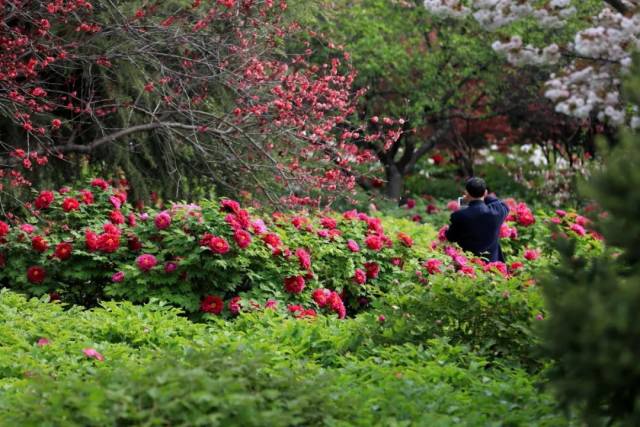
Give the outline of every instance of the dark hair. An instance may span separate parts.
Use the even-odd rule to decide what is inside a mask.
[[[466,187],[465,185],[466,190],[470,196],[476,198],[483,197],[487,189],[485,181],[481,178],[475,177],[470,177],[466,182]]]

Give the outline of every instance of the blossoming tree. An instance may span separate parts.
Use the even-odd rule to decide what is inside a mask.
[[[584,119],[592,117],[615,125],[628,124],[632,127],[640,127],[640,115],[637,106],[626,103],[620,95],[621,77],[629,72],[632,52],[640,47],[640,2],[636,0],[608,0],[586,1],[554,0],[537,2],[528,0],[424,0],[425,7],[436,15],[446,18],[464,19],[471,17],[488,30],[497,32],[497,39],[492,46],[495,51],[504,54],[513,65],[558,66],[558,71],[551,74],[545,88],[545,96],[556,103],[556,111]],[[547,42],[558,30],[568,28],[574,31],[572,39],[562,44]],[[546,31],[546,35],[529,42],[527,38],[536,39],[527,33],[531,28]],[[508,37],[499,31],[507,29],[521,34]],[[585,26],[582,21],[589,22]]]
[[[4,189],[27,184],[38,176],[33,170],[53,160],[67,170],[65,179],[76,177],[71,171],[86,163],[142,184],[135,187],[146,191],[145,184],[162,181],[161,188],[174,197],[183,197],[194,189],[215,184],[216,192],[236,194],[238,190],[253,188],[264,197],[276,201],[281,195],[297,197],[298,202],[309,190],[319,195],[354,188],[353,165],[368,161],[373,155],[353,144],[352,135],[339,135],[335,129],[352,115],[359,93],[351,88],[355,72],[337,48],[323,65],[309,64],[309,46],[294,54],[285,48],[303,30],[285,19],[286,2],[269,0],[166,1],[155,2],[88,0],[39,2],[27,0],[1,0],[0,7],[3,23],[0,29],[0,140],[2,147]]]

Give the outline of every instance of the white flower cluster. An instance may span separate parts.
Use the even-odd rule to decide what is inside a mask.
[[[456,18],[461,18],[466,16],[470,13],[470,9],[463,4],[461,0],[425,0],[424,4],[427,9],[432,13],[437,16]]]
[[[617,125],[628,124],[635,128],[640,128],[640,115],[637,108],[632,108],[630,115],[627,107],[621,101],[619,91],[621,80],[620,76],[628,72],[631,65],[631,52],[640,49],[640,0],[624,0],[625,5],[637,9],[633,16],[625,16],[606,6],[593,20],[594,26],[578,32],[572,43],[563,48],[567,56],[576,56],[575,60],[558,75],[552,75],[546,86],[545,96],[556,103],[556,111],[581,118],[597,114],[598,119],[605,120]],[[543,27],[558,28],[565,24],[566,19],[577,12],[570,0],[552,0],[537,8],[532,0],[468,0],[464,2],[457,0],[425,0],[425,6],[434,13],[452,17],[462,17],[470,14],[488,30],[493,30],[523,18],[534,17]],[[515,66],[556,64],[562,56],[560,47],[555,44],[540,48],[524,43],[520,37],[514,35],[508,42],[496,41],[491,45],[495,51],[506,56],[507,60]],[[456,14],[444,12],[448,6],[465,13]]]
[[[505,55],[510,63],[517,65],[532,65],[553,64],[558,62],[561,57],[560,49],[558,45],[552,44],[542,49],[537,48],[529,44],[524,47],[522,39],[518,36],[514,36],[507,42],[503,42],[497,41],[492,44],[492,48],[498,53]]]

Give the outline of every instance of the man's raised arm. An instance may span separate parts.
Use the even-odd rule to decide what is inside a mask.
[[[485,202],[490,210],[499,214],[503,221],[509,213],[509,207],[501,200],[494,196],[485,196]]]

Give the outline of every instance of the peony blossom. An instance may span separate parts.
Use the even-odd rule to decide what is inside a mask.
[[[224,238],[217,236],[213,236],[209,241],[208,245],[212,252],[219,254],[225,254],[229,252],[230,248],[228,242]]]
[[[358,268],[355,271],[353,279],[355,283],[360,284],[360,285],[365,283],[367,278],[366,274],[363,270]]]
[[[48,242],[42,236],[38,235],[32,238],[31,245],[33,249],[37,252],[41,253],[45,252],[48,248]]]
[[[56,247],[54,251],[54,256],[63,261],[69,259],[72,255],[72,245],[66,242],[62,242],[55,246]]]
[[[114,273],[111,278],[112,282],[117,283],[119,283],[123,281],[125,277],[125,273],[121,271],[117,271],[119,272]]]
[[[558,217],[563,217],[567,215],[567,212],[563,210],[559,209],[555,211],[556,215],[558,215]]]
[[[326,229],[335,229],[337,225],[337,223],[335,219],[328,217],[322,217],[320,221],[321,226]]]
[[[45,280],[46,276],[46,272],[43,267],[39,266],[30,266],[27,270],[27,278],[30,283],[37,284],[41,284]]]
[[[120,234],[116,233],[103,233],[97,236],[95,243],[95,248],[106,253],[114,253],[119,248],[120,242]],[[87,240],[88,243],[88,237]]]
[[[293,277],[288,277],[284,279],[285,291],[294,294],[300,294],[304,290],[305,286],[305,279],[301,276],[291,276]]]
[[[69,212],[74,211],[79,209],[80,205],[78,201],[74,198],[65,198],[62,203],[62,208],[65,212]]]
[[[382,248],[383,244],[382,240],[379,236],[375,235],[369,235],[365,240],[365,242],[368,248],[374,251],[378,251]]]
[[[240,312],[242,307],[241,304],[241,296],[237,296],[232,298],[229,302],[229,311],[234,315],[238,315]]]
[[[530,261],[532,261],[538,259],[540,255],[540,250],[528,249],[524,251],[524,258]]]
[[[172,222],[171,217],[168,212],[164,211],[156,215],[154,222],[157,229],[162,230],[169,228]]]
[[[234,240],[240,249],[245,249],[251,244],[252,240],[251,236],[248,231],[242,230],[236,230],[234,233]]]
[[[299,261],[300,267],[304,269],[309,270],[311,269],[311,257],[309,253],[305,249],[299,248],[296,251],[296,257],[297,257]]]
[[[103,190],[106,190],[109,186],[109,184],[104,179],[100,178],[96,178],[91,181],[91,186],[97,187]]]
[[[46,209],[47,208],[51,205],[54,200],[55,196],[53,192],[51,191],[42,191],[36,199],[34,203],[36,208],[40,210]]]
[[[423,265],[427,270],[429,274],[434,274],[441,273],[441,269],[440,268],[442,264],[442,261],[434,258],[435,259],[430,259],[426,261]]]
[[[586,233],[586,231],[584,227],[578,224],[573,224],[570,226],[570,230],[571,230],[580,236],[584,236]]]
[[[368,262],[364,264],[364,265],[366,272],[367,278],[369,279],[373,279],[377,278],[379,274],[380,268],[379,264],[375,262]]]
[[[414,242],[413,243],[413,239],[410,236],[405,233],[401,232],[398,233],[398,238],[403,245],[407,247],[412,247]]]
[[[358,243],[351,239],[350,238],[347,242],[347,246],[351,252],[359,252],[360,250]]]
[[[328,302],[329,298],[331,295],[331,291],[324,289],[320,288],[313,291],[312,296],[313,299],[320,308],[324,307]]]
[[[447,209],[452,212],[454,212],[460,209],[460,207],[458,202],[457,200],[455,201],[449,201],[447,204]]]
[[[46,346],[50,344],[50,341],[46,338],[39,338],[36,344],[40,347],[42,347]]]
[[[206,295],[203,299],[200,305],[200,309],[202,312],[207,313],[219,315],[223,311],[224,307],[224,301],[219,296],[211,295]]]
[[[4,221],[0,221],[0,237],[4,237],[8,234],[10,230],[10,226],[5,222]],[[25,225],[27,224],[22,224]]]
[[[265,304],[265,309],[270,309],[274,310],[277,308],[278,302],[275,300],[267,300]]]
[[[103,355],[93,348],[85,348],[84,350],[83,348],[83,353],[89,358],[93,358],[99,361],[103,361],[105,360]]]
[[[166,264],[165,262],[164,269],[165,273],[169,274],[173,272],[178,268],[178,264],[175,262],[167,262]]]
[[[136,263],[139,269],[144,272],[147,272],[157,265],[157,260],[155,256],[150,254],[144,254],[136,257]]]

